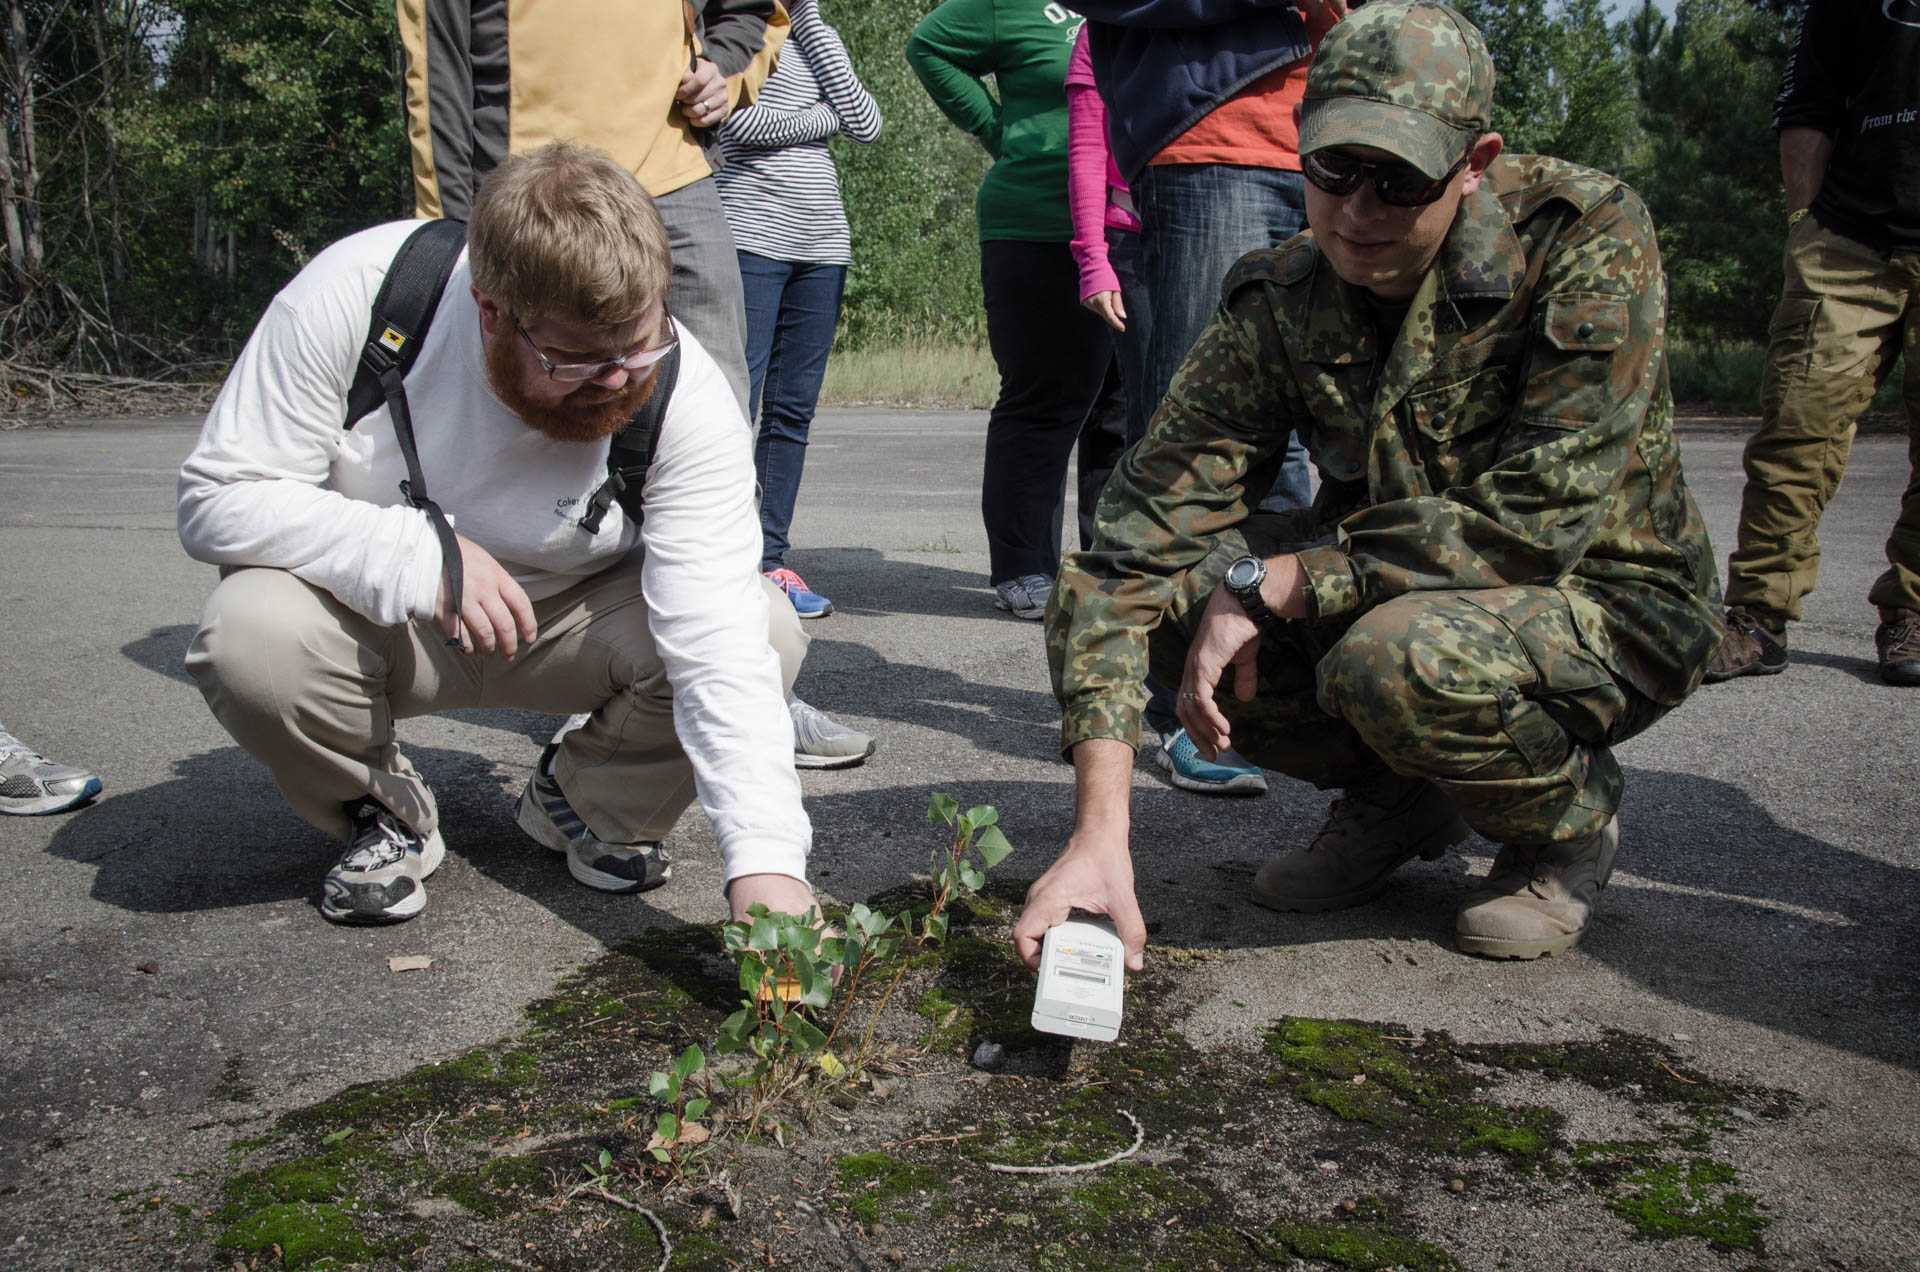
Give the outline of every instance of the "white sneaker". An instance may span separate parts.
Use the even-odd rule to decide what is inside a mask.
[[[426,901],[424,880],[437,870],[444,857],[444,844],[437,829],[424,838],[372,798],[363,798],[348,808],[355,832],[347,851],[327,873],[323,882],[322,916],[332,922],[351,924],[384,924],[405,921],[423,912]]]
[[[0,813],[15,815],[40,815],[61,812],[78,806],[98,795],[102,789],[102,781],[95,775],[82,769],[53,762],[29,748],[11,735],[0,729]]]
[[[876,750],[876,742],[869,735],[839,724],[826,714],[789,693],[787,699],[794,732],[794,764],[800,769],[836,769],[857,766]]]

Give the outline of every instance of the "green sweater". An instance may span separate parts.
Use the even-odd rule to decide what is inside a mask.
[[[907,59],[937,106],[959,127],[980,141],[995,161],[981,185],[975,202],[980,239],[1065,243],[1073,237],[1067,201],[1067,110],[1063,79],[1082,18],[1047,0],[947,0],[920,22],[906,44]],[[999,93],[997,100],[982,80],[992,75]]]

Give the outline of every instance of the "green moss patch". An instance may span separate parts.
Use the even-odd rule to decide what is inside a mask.
[[[1272,1223],[1263,1234],[1280,1251],[1297,1258],[1320,1259],[1339,1267],[1367,1271],[1394,1268],[1412,1272],[1459,1272],[1459,1262],[1439,1246],[1395,1234],[1369,1224],[1332,1221],[1291,1220]]]
[[[229,1227],[216,1244],[219,1248],[261,1254],[278,1248],[283,1267],[304,1268],[326,1259],[344,1263],[359,1263],[369,1256],[368,1244],[355,1227],[353,1217],[339,1205],[301,1201],[275,1204],[251,1213]]]
[[[1297,1098],[1345,1120],[1390,1129],[1428,1149],[1469,1155],[1492,1151],[1518,1163],[1539,1159],[1557,1144],[1563,1117],[1552,1109],[1535,1106],[1508,1107],[1475,1096],[1476,1080],[1442,1047],[1411,1038],[1403,1027],[1369,1025],[1358,1022],[1284,1018],[1267,1033],[1268,1049],[1280,1066],[1268,1081],[1289,1087]]]

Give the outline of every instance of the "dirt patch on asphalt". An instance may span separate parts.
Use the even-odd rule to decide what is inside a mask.
[[[695,1042],[708,1049],[742,996],[737,971],[713,928],[660,929],[600,957],[530,1008],[527,1029],[512,1039],[287,1113],[197,1179],[124,1198],[123,1222],[164,1264],[229,1267],[636,1268],[682,1268],[1182,1269],[1474,1267],[1486,1233],[1521,1225],[1578,1241],[1607,1267],[1605,1251],[1679,1242],[1677,1266],[1765,1267],[1768,1205],[1743,1179],[1724,1143],[1797,1115],[1791,1093],[1721,1081],[1654,1040],[1616,1032],[1573,1044],[1471,1044],[1389,1023],[1278,1018],[1255,1046],[1194,1048],[1180,1031],[1184,1005],[1205,995],[1209,952],[1158,948],[1128,987],[1128,1023],[1118,1044],[1071,1043],[1030,1029],[1031,980],[1004,943],[1019,884],[957,906],[948,942],[912,960],[857,1081],[813,1080],[752,1137],[727,1119],[746,1103],[721,1062],[711,1081],[713,1135],[670,1170],[647,1151],[662,1110],[648,1079]]]

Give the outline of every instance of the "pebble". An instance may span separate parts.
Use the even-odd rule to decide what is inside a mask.
[[[893,1248],[888,1250],[887,1257],[894,1265],[900,1265],[904,1263],[904,1254],[899,1248]]]
[[[1731,1116],[1742,1121],[1751,1123],[1757,1121],[1757,1116],[1747,1110],[1737,1107],[1732,1107],[1727,1110]]]
[[[1332,1161],[1326,1161],[1324,1160],[1317,1163],[1318,1169],[1327,1172],[1333,1172],[1339,1170],[1339,1163]]]
[[[1694,1041],[1694,1036],[1689,1033],[1679,1032],[1671,1033],[1671,1038],[1676,1041],[1685,1042],[1690,1042]]]
[[[1456,1177],[1449,1180],[1447,1186],[1450,1191],[1457,1194],[1465,1192],[1466,1186],[1464,1179]]]
[[[1001,1068],[1005,1061],[1006,1056],[1004,1046],[995,1042],[987,1041],[980,1044],[973,1053],[972,1062],[973,1066],[984,1071],[993,1072]]]

